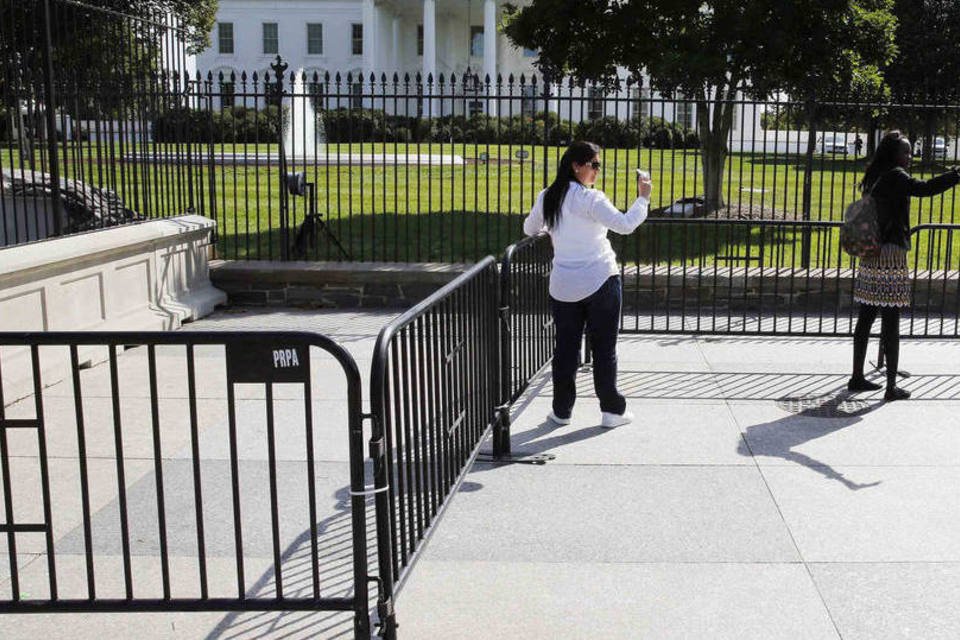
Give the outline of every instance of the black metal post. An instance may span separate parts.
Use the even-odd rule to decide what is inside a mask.
[[[811,220],[812,194],[812,175],[817,132],[816,121],[816,103],[812,100],[807,103],[808,125],[808,135],[803,183],[802,204],[802,219],[806,222]],[[801,268],[809,270],[810,262],[812,231],[809,226],[805,226],[802,231],[801,260]]]
[[[51,26],[52,18],[49,0],[43,0],[44,36],[44,100],[51,187],[51,193],[54,212],[54,236],[62,236],[62,221],[63,209],[60,197],[59,168],[56,134],[56,118],[55,114],[56,102],[54,93]]]
[[[281,260],[289,260],[289,200],[286,183],[287,167],[284,143],[284,130],[285,126],[283,112],[284,79],[288,64],[282,61],[281,56],[277,55],[276,60],[270,65],[275,74],[275,82],[271,97],[278,110],[278,122],[279,180],[280,216],[280,254]]]

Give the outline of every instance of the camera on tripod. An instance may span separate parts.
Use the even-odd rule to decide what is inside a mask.
[[[305,171],[286,173],[285,178],[286,189],[290,195],[299,196],[307,196],[308,204],[308,211],[293,241],[292,254],[293,259],[306,259],[308,247],[315,245],[318,231],[322,230],[326,235],[336,246],[343,257],[348,260],[353,259],[323,220],[321,215],[317,213],[316,190],[315,183],[307,182]]]

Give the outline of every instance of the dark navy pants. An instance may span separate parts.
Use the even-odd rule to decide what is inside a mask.
[[[576,399],[576,375],[579,363],[579,350],[585,328],[588,333],[593,357],[593,375],[595,392],[600,401],[601,411],[622,415],[626,408],[625,398],[618,392],[616,383],[617,369],[616,347],[622,299],[621,278],[616,275],[610,277],[598,290],[585,299],[575,302],[562,302],[551,298],[551,307],[556,330],[556,340],[552,365],[553,391],[553,413],[560,418],[569,418]]]

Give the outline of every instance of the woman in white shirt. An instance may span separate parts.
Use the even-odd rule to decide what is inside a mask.
[[[589,335],[593,358],[594,388],[600,401],[601,425],[610,428],[627,424],[634,419],[616,385],[617,365],[616,347],[622,298],[622,290],[616,256],[607,237],[608,230],[625,235],[633,232],[647,217],[652,184],[648,176],[638,174],[638,197],[625,213],[619,211],[602,191],[592,189],[600,170],[599,147],[591,142],[577,141],[570,145],[562,157],[556,178],[551,185],[540,193],[524,224],[524,232],[531,236],[547,230],[551,238],[554,254],[549,286],[552,313],[556,330],[556,340],[552,364],[553,406],[548,418],[556,424],[568,425],[576,397],[576,376],[579,347],[585,327]]]

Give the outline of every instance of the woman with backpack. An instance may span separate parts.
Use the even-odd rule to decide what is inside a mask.
[[[622,298],[621,282],[615,253],[607,237],[608,229],[620,234],[630,234],[646,219],[652,186],[649,176],[638,171],[638,197],[624,214],[615,207],[603,191],[592,189],[601,168],[600,147],[590,142],[574,141],[563,154],[554,182],[539,194],[524,224],[524,231],[529,237],[547,230],[555,252],[549,282],[550,303],[556,330],[554,353],[552,362],[553,404],[547,419],[558,425],[569,425],[576,396],[576,377],[579,349],[584,330],[588,332],[593,358],[594,387],[600,401],[601,427],[610,428],[628,424],[634,419],[617,387],[617,361],[616,348]]]
[[[898,131],[890,131],[881,140],[860,184],[861,190],[872,195],[876,203],[881,249],[879,255],[861,258],[854,287],[854,298],[860,305],[854,336],[853,374],[848,383],[848,391],[879,390],[881,386],[867,380],[864,375],[864,365],[871,328],[877,316],[881,315],[881,339],[886,359],[886,380],[885,401],[892,401],[910,398],[910,392],[896,386],[898,366],[900,309],[911,305],[911,279],[906,257],[910,247],[910,198],[933,196],[944,192],[960,183],[960,175],[955,169],[926,181],[915,179],[907,172],[912,156],[912,146],[909,140]]]

